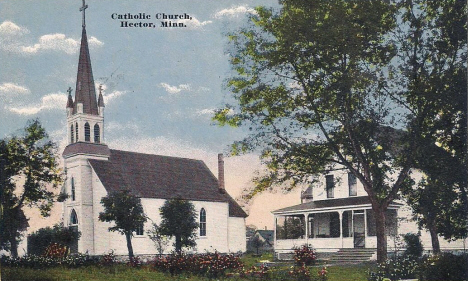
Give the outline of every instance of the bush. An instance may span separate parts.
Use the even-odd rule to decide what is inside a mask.
[[[303,246],[294,250],[294,258],[296,265],[300,266],[305,265],[311,265],[315,264],[316,258],[316,254],[312,247],[311,247],[307,245],[303,245]]]
[[[439,255],[424,258],[421,267],[421,273],[420,280],[423,281],[451,281],[455,281],[468,280],[468,254],[456,255],[447,253]]]
[[[419,234],[410,233],[406,233],[403,238],[406,245],[406,249],[404,253],[404,255],[411,259],[417,259],[421,257],[422,257],[423,249],[422,243]]]
[[[74,242],[78,240],[81,235],[81,233],[72,227],[64,227],[63,224],[55,224],[52,229],[51,227],[42,228],[33,233],[28,236],[28,255],[34,255],[39,256],[45,254],[46,248],[55,243],[66,247],[68,254],[68,250]]]
[[[401,279],[412,279],[417,277],[419,273],[420,268],[418,262],[415,260],[406,256],[402,257],[397,257],[389,259],[385,262],[378,265],[376,271],[369,272],[368,277],[368,281],[382,281],[387,278],[393,281]]]
[[[39,269],[44,269],[53,267],[62,266],[73,268],[81,267],[90,265],[97,264],[98,260],[87,255],[80,254],[78,255],[69,256],[61,258],[55,258],[43,256],[29,255],[21,257],[14,258],[7,256],[2,256],[0,260],[2,265],[2,266],[19,267]]]
[[[174,254],[164,257],[158,257],[155,259],[153,264],[156,269],[163,272],[168,272],[172,275],[177,275],[183,273],[187,273],[214,278],[225,275],[227,271],[243,268],[239,257],[234,255],[222,255],[216,252],[216,253],[199,254],[195,255]]]

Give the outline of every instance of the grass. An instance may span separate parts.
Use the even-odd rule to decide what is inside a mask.
[[[76,269],[64,268],[60,267],[40,270],[36,269],[2,267],[0,280],[7,281],[21,281],[25,280],[38,281],[73,280],[95,281],[140,280],[153,280],[157,281],[170,280],[209,281],[210,279],[202,277],[183,275],[172,277],[168,274],[154,271],[148,266],[144,266],[140,268],[132,268],[125,265],[118,265],[110,268],[106,267],[90,266]],[[359,264],[357,265],[337,265],[328,267],[329,276],[328,281],[363,281],[367,280],[367,275],[366,271],[374,265],[370,264]],[[264,260],[273,260],[271,254],[265,254],[259,257],[251,255],[247,255],[242,258],[246,269]],[[272,269],[287,272],[292,264],[288,263]],[[321,268],[321,264],[310,268],[311,274],[315,276]],[[247,281],[244,279],[238,278],[226,278],[220,280],[239,281]]]

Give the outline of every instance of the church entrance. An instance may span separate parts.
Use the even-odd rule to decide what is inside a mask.
[[[77,254],[78,252],[78,238],[72,240],[68,246],[69,246],[70,254]],[[76,225],[72,226],[69,227],[76,233],[78,232],[78,226]]]

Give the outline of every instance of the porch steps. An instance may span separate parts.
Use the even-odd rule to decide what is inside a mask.
[[[376,253],[376,249],[370,248],[342,248],[344,249],[340,249],[337,253],[330,257],[329,262],[332,263],[359,263],[371,260],[372,256]]]

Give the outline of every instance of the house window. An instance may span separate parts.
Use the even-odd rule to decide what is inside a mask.
[[[94,129],[94,142],[96,143],[100,143],[100,128],[98,124],[95,124]]]
[[[76,123],[75,126],[75,130],[76,142],[80,141],[79,140],[79,136],[78,131],[79,133],[78,128],[78,123]]]
[[[135,229],[135,233],[137,236],[141,236],[144,235],[144,227],[143,223],[141,224]]]
[[[85,134],[85,140],[86,142],[90,142],[90,126],[88,122],[86,122],[84,126]]]
[[[357,181],[356,176],[352,173],[348,173],[348,180],[349,192],[349,196],[357,196]]]
[[[200,212],[200,236],[206,236],[206,212],[204,208],[202,208]]]
[[[74,143],[74,127],[72,123],[70,131],[71,135],[71,143]]]
[[[327,175],[326,178],[326,186],[327,198],[334,198],[334,184],[335,186],[334,180],[334,176],[332,175]]]
[[[72,201],[75,201],[76,197],[75,196],[75,186],[74,179],[72,176],[71,181],[71,197]]]
[[[78,224],[78,220],[76,212],[74,209],[72,209],[70,217],[70,225],[76,225]]]

